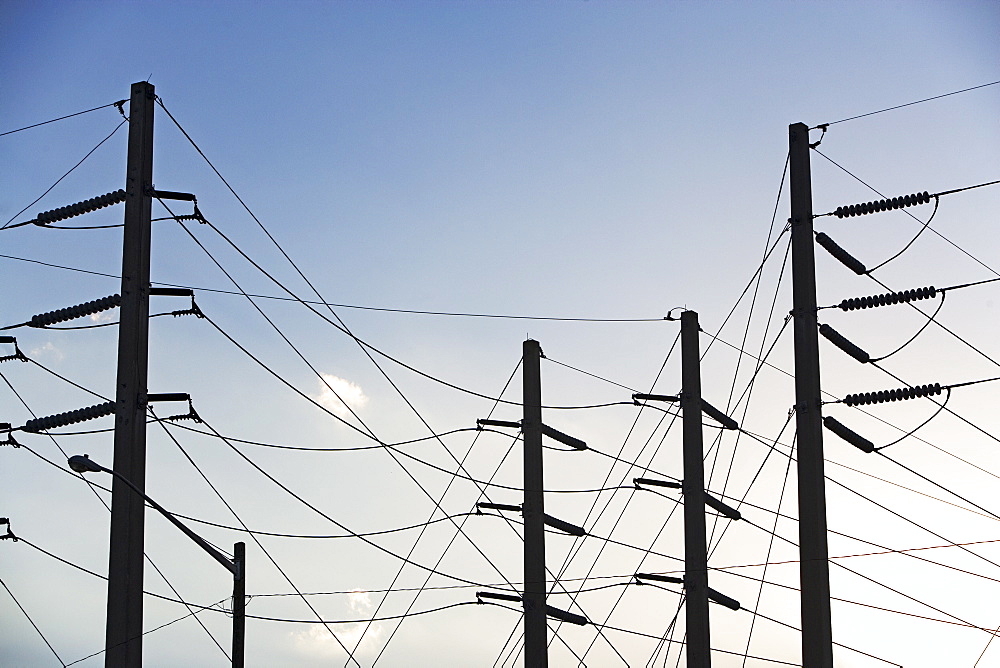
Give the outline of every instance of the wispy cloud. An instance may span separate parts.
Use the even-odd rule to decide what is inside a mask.
[[[349,416],[350,409],[356,411],[361,409],[367,404],[369,399],[360,386],[355,383],[331,374],[321,374],[323,380],[319,382],[319,393],[315,398],[322,405],[341,417]]]
[[[40,346],[37,346],[29,350],[29,354],[33,357],[38,357],[45,358],[56,361],[62,361],[64,358],[64,353],[50,342],[47,342]]]
[[[322,659],[333,658],[344,658],[344,652],[341,643],[350,650],[354,649],[364,633],[364,639],[358,649],[359,654],[367,653],[373,646],[377,646],[383,635],[383,629],[378,623],[374,623],[365,631],[368,622],[330,625],[336,638],[323,625],[317,624],[307,630],[291,633],[296,649],[303,654]],[[364,618],[374,607],[369,593],[359,590],[348,594],[347,605],[357,617]]]

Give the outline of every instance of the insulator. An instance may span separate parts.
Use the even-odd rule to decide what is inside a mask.
[[[933,298],[938,292],[935,287],[931,286],[906,291],[846,299],[839,304],[840,308],[845,311],[879,307]]]
[[[28,421],[21,430],[35,433],[56,428],[113,414],[116,406],[115,402],[106,402],[100,404],[68,412],[35,419]]]
[[[853,406],[865,405],[895,401],[906,400],[937,395],[941,393],[943,387],[938,383],[925,385],[873,392],[850,394],[845,397],[843,401],[844,405]]]
[[[709,587],[706,587],[708,598],[723,606],[735,611],[739,611],[741,607],[740,603],[736,600],[717,591]]]
[[[710,416],[722,425],[724,429],[731,430],[737,430],[739,427],[738,423],[733,419],[708,403],[702,398],[701,405],[702,412]]]
[[[865,265],[851,255],[824,233],[821,232],[816,234],[815,238],[818,244],[828,251],[834,257],[858,275],[864,275],[867,271]]]
[[[113,192],[70,205],[39,213],[34,222],[39,225],[44,225],[80,215],[125,201],[127,192],[120,189]]]
[[[819,329],[820,334],[846,353],[854,358],[862,364],[870,362],[871,359],[868,353],[848,340],[827,324],[822,324]]]
[[[90,315],[117,307],[121,302],[121,296],[116,294],[104,298],[65,308],[32,316],[28,325],[32,327],[43,327],[57,323]]]
[[[839,218],[850,217],[884,211],[904,208],[916,205],[930,203],[931,196],[926,190],[924,192],[870,202],[838,207],[833,214]]]
[[[875,448],[874,444],[847,427],[832,417],[828,416],[823,419],[824,426],[844,440],[858,448],[864,452],[869,453],[873,452]]]

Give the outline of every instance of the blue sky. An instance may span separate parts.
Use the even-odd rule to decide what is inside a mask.
[[[437,316],[336,308],[355,335],[428,375],[490,397],[498,396],[517,364],[525,335],[542,342],[545,403],[580,406],[628,400],[631,390],[677,392],[676,323],[657,321],[675,306],[697,310],[706,332],[717,332],[788,216],[787,191],[777,203],[790,123],[817,125],[999,80],[998,7],[991,2],[503,2],[5,2],[0,3],[1,132],[127,98],[130,84],[149,78],[165,105],[327,301],[343,305],[463,313],[654,321],[613,323]],[[961,187],[998,179],[1000,86],[994,86],[830,126],[819,151],[888,196]],[[202,319],[157,317],[151,324],[150,391],[190,391],[200,415],[219,432],[239,439],[313,447],[357,447],[370,443],[276,381]],[[380,360],[385,375],[352,342],[296,303],[257,302],[318,372],[354,399],[357,414],[387,443],[473,426],[494,404]],[[376,531],[427,522],[451,477],[401,455],[402,466],[381,450],[319,454],[241,445],[246,455],[353,531]],[[123,187],[126,129],[122,128],[37,204],[15,217],[122,121],[111,107],[0,138],[0,215],[5,223]],[[25,262],[31,260],[116,275],[120,265],[120,230],[45,230],[30,226],[1,231],[0,326],[119,291],[116,280]],[[108,514],[85,484],[21,449],[5,448],[0,510],[17,534],[75,564],[106,573]],[[67,664],[102,648],[105,584],[18,543],[3,542],[0,576]],[[470,605],[408,619],[376,623],[355,658],[367,665],[510,665],[503,642],[519,620],[518,612]],[[984,280],[1000,267],[991,215],[999,203],[995,186],[943,198],[930,230],[878,275],[892,290]],[[948,406],[987,433],[945,413],[896,449],[899,460],[989,509],[997,469],[995,387],[985,384],[954,392]],[[371,618],[400,563],[355,539],[263,539],[262,544],[303,592],[371,592],[310,597],[326,619]],[[154,181],[158,188],[194,192],[208,221],[298,296],[316,296],[161,110],[157,109]],[[828,436],[829,475],[955,542],[993,540],[997,528],[960,499]],[[984,631],[841,603],[834,607],[835,640],[895,664],[974,666],[989,637]],[[927,551],[949,568],[895,555],[845,558],[857,570],[981,627],[1000,624],[987,603],[1000,569],[955,547]],[[252,529],[326,535],[338,529],[274,487],[220,441],[171,427],[172,433]],[[588,614],[612,626],[662,636],[677,608],[676,594],[624,586],[643,552],[588,539],[565,573],[567,589],[590,571],[616,587],[580,597]],[[624,491],[548,495],[549,512],[631,545],[682,555],[679,516],[657,537],[673,501]],[[679,434],[648,411],[619,406],[550,413],[554,426],[667,475],[680,475]],[[454,524],[437,521],[416,544],[414,559],[482,584],[520,579],[520,538],[497,518],[473,518],[449,550]],[[70,331],[17,329],[18,345],[32,360],[102,395],[114,393],[115,327]],[[323,384],[243,297],[198,291],[197,302],[215,323],[303,393],[323,403]],[[171,440],[151,424],[147,491],[171,511],[225,524],[236,522]],[[709,454],[712,487],[776,510],[786,471],[759,443],[727,436]],[[908,383],[954,383],[1000,375],[991,361],[933,326],[886,366]],[[162,521],[147,517],[147,551],[185,598],[205,606],[227,596],[226,574]],[[98,402],[33,364],[1,364],[0,419],[21,426],[34,413],[46,416]],[[249,665],[343,665],[347,656],[322,626],[250,620]],[[771,342],[791,304],[782,238],[764,270],[752,312],[745,297],[720,338],[752,352]],[[650,639],[621,632],[563,629],[552,647],[553,665],[605,665],[671,662]],[[233,285],[176,222],[155,222],[151,271],[156,282],[233,291]],[[831,485],[830,528],[895,549],[937,546],[943,541]],[[902,248],[917,230],[914,218],[894,213],[816,224],[871,266]],[[922,315],[897,307],[860,313],[822,312],[822,318],[877,355],[892,350],[921,327]],[[499,435],[462,432],[443,439],[477,479],[518,487],[520,446]],[[995,360],[995,286],[950,292],[939,320]],[[147,665],[218,665],[225,657],[190,617],[145,637]],[[590,489],[629,481],[637,472],[598,456],[546,451],[546,479],[553,489]],[[732,408],[752,432],[776,439],[794,398],[788,378],[765,369],[749,402]],[[256,595],[292,591],[258,547],[249,546],[249,614],[307,620],[310,611],[299,599]],[[4,592],[0,664],[61,665]],[[753,370],[720,342],[704,357],[704,395],[717,406],[735,405]],[[813,153],[815,211],[875,198],[870,189]],[[824,346],[823,387],[836,396],[898,384]],[[932,618],[942,614],[835,568],[834,594],[846,599]],[[283,294],[205,225],[187,227],[250,294]],[[819,303],[884,291],[817,251]],[[710,561],[720,567],[768,561],[767,533],[734,525]],[[758,618],[749,654],[797,662],[798,633]],[[752,617],[713,609],[715,646],[743,654]],[[111,465],[110,434],[56,436],[61,448]],[[774,585],[762,594],[759,613],[797,626],[797,596]],[[883,444],[899,436],[891,427],[838,405],[827,410]],[[871,412],[907,431],[927,418],[934,406],[906,403]],[[468,513],[479,496],[475,484],[456,479],[440,503],[449,514]],[[413,611],[475,600],[471,589],[422,592]],[[747,603],[757,598],[753,582],[718,571],[712,585]],[[439,442],[427,441],[405,451],[454,472],[456,465]],[[146,599],[148,629],[185,614],[179,605]],[[51,463],[63,464],[57,444],[35,434],[15,437]],[[199,615],[224,647],[229,643],[228,617],[210,611]],[[382,546],[406,554],[419,529],[374,538]],[[877,548],[834,535],[830,554],[869,553]],[[377,614],[403,615],[413,595],[394,591]],[[792,346],[786,330],[769,360],[790,371]],[[223,548],[241,538],[236,532],[199,525],[198,530]],[[850,650],[837,649],[838,666],[886,665]],[[769,567],[767,580],[796,586],[795,564]],[[572,543],[551,535],[548,566],[558,568]],[[66,224],[121,223],[118,206]],[[394,587],[421,587],[422,573],[406,568]],[[795,560],[794,547],[776,544],[769,561]],[[794,517],[794,467],[781,509]],[[494,488],[491,501],[519,503],[517,492]],[[670,571],[670,559],[652,556],[641,567]],[[360,636],[358,624],[336,627],[345,643]],[[147,590],[170,592],[154,573],[147,572]],[[517,406],[500,405],[493,416],[517,420]],[[746,508],[756,523],[769,527],[774,515]],[[978,665],[1000,665],[995,642]],[[521,399],[517,372],[503,398]],[[1000,550],[981,544],[978,554],[1000,562]],[[781,519],[778,533],[795,539],[795,524]],[[154,313],[184,307],[173,300],[153,304]],[[743,659],[719,653],[716,665],[741,665]]]

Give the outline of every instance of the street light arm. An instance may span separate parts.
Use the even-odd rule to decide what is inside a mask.
[[[157,511],[228,570],[237,578],[242,577],[237,565],[189,528],[170,512],[165,509],[131,482],[126,477],[91,460],[86,456],[76,455],[68,459],[69,467],[78,472],[91,471],[98,471],[108,473],[125,484],[132,490],[139,495]]]

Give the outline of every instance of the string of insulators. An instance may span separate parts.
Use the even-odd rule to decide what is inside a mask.
[[[52,429],[109,415],[114,414],[116,405],[114,401],[100,404],[64,413],[34,419],[27,422],[22,429],[22,431],[35,433]]]
[[[827,324],[823,324],[818,328],[821,335],[849,355],[864,365],[872,360],[868,353],[848,340]]]
[[[858,275],[863,275],[867,273],[867,269],[863,263],[856,259],[824,233],[820,232],[815,235],[816,242],[830,253],[834,257]]]
[[[932,197],[926,190],[924,192],[870,202],[838,207],[834,212],[835,217],[841,218],[857,216],[929,203]]]
[[[865,393],[849,394],[843,400],[844,404],[850,406],[864,405],[906,400],[937,395],[941,393],[943,387],[938,383],[919,386]]]
[[[94,314],[117,307],[121,304],[121,295],[115,294],[100,299],[61,309],[32,316],[28,326],[37,328]]]
[[[125,201],[127,192],[120,189],[113,192],[70,205],[39,213],[33,222],[38,225],[44,225],[87,213]]]
[[[938,291],[935,287],[930,286],[910,290],[863,297],[852,298],[843,300],[838,306],[845,311],[872,308],[933,298],[937,295]]]

